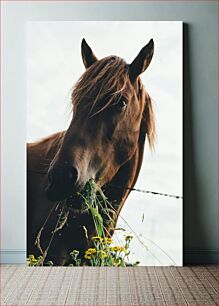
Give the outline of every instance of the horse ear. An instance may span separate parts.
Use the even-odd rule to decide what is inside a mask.
[[[154,51],[154,43],[152,38],[147,45],[143,47],[139,53],[133,61],[129,66],[129,76],[132,83],[134,83],[138,76],[145,71],[148,67],[152,59]]]
[[[93,63],[97,61],[97,59],[95,55],[93,54],[92,50],[88,44],[87,43],[85,39],[83,38],[81,45],[81,50],[82,58],[85,68],[89,68]]]

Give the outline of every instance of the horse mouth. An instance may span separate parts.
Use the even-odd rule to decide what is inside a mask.
[[[88,207],[85,203],[84,200],[81,195],[77,193],[74,193],[67,198],[66,199],[66,204],[69,210],[75,215],[80,215],[88,213]]]
[[[63,189],[61,193],[59,189],[51,188],[51,186],[48,186],[45,191],[46,191],[46,195],[49,200],[55,202],[59,202],[65,205],[68,210],[74,215],[79,215],[84,214],[88,212],[88,208],[80,192],[74,190],[70,191],[69,189],[66,193]]]
[[[97,186],[98,186],[96,182],[92,179],[91,179],[87,181],[87,182],[81,189],[76,191],[72,187],[72,191],[68,190],[68,192],[65,192],[65,197],[62,191],[62,193],[61,194],[59,190],[54,188],[51,191],[51,186],[47,187],[46,191],[47,197],[49,200],[63,203],[66,207],[74,216],[78,215],[89,214],[92,204],[96,197],[97,190],[98,190]]]
[[[95,202],[97,197],[97,191],[99,187],[98,186],[94,179],[91,179],[87,181],[87,182],[80,191],[81,192],[74,192],[69,196],[66,199],[66,204],[70,211],[75,215],[84,214],[88,214],[93,205],[93,202]]]

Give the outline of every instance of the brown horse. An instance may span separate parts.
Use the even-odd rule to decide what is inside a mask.
[[[73,116],[69,128],[65,131],[59,132],[38,142],[28,144],[27,148],[28,168],[28,176],[27,180],[28,188],[27,227],[27,254],[41,255],[35,244],[37,235],[42,227],[40,242],[43,250],[49,245],[47,258],[53,261],[55,265],[65,265],[69,263],[69,253],[75,248],[82,254],[91,243],[91,237],[95,235],[95,228],[90,214],[84,210],[77,194],[82,190],[88,180],[92,178],[102,187],[109,201],[116,212],[116,221],[130,190],[134,185],[138,177],[142,162],[146,134],[151,147],[153,145],[154,135],[154,118],[151,100],[142,83],[139,76],[146,70],[150,63],[154,52],[154,45],[153,40],[143,47],[131,64],[127,64],[124,60],[116,56],[111,56],[98,60],[83,38],[81,47],[83,60],[86,70],[74,87],[72,94]],[[51,242],[52,233],[61,209],[53,205],[65,199],[70,208],[67,222],[60,232],[55,233]],[[112,226],[108,224],[107,235],[112,235],[114,230]]]

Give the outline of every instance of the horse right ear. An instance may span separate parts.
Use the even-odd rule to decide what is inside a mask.
[[[81,45],[81,50],[82,58],[85,68],[89,68],[93,63],[97,61],[97,59],[95,55],[93,54],[92,50],[88,44],[87,43],[85,39],[83,38]]]
[[[139,53],[133,61],[129,66],[129,74],[131,82],[134,83],[140,74],[144,72],[148,67],[152,59],[154,51],[154,43],[152,38],[147,45],[143,47]]]

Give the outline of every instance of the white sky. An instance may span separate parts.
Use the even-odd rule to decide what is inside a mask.
[[[159,22],[27,22],[27,80],[28,90],[27,95],[28,99],[27,106],[27,140],[32,141],[68,127],[70,116],[70,95],[72,86],[83,73],[84,69],[80,53],[81,41],[84,37],[98,58],[110,55],[117,55],[124,58],[130,64],[143,46],[153,37],[155,45],[155,53],[150,66],[142,76],[142,80],[147,90],[152,97],[156,121],[157,139],[154,153],[150,152],[146,146],[143,165],[136,187],[161,192],[182,195],[182,22]],[[173,199],[147,195],[136,192],[132,192],[125,204],[122,213],[126,220],[135,230],[148,247],[147,252],[136,239],[133,243],[134,258],[141,261],[141,265],[168,265],[173,263],[154,243],[163,249],[178,265],[182,265],[182,201]],[[120,224],[125,226],[120,219]],[[144,213],[144,221],[141,220]]]

